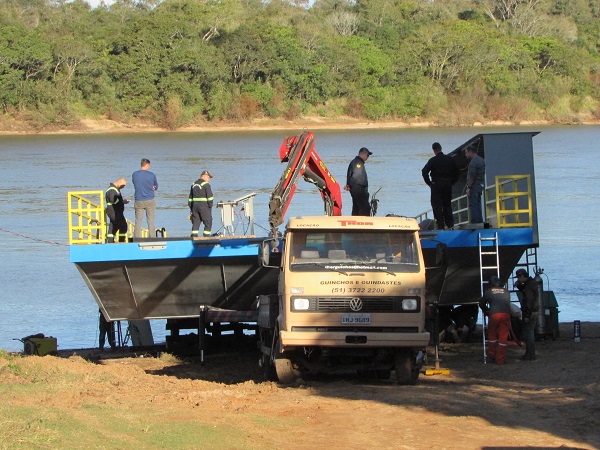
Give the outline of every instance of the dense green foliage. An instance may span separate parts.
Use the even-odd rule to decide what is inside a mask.
[[[259,117],[294,118],[307,113],[330,117],[342,115],[378,120],[422,118],[446,124],[459,124],[482,120],[546,119],[569,122],[576,117],[600,117],[600,12],[597,0],[317,0],[313,2],[274,0],[122,0],[92,9],[84,0],[1,0],[0,5],[0,107],[4,115],[29,120],[38,126],[67,124],[85,116],[105,116],[123,122],[139,117],[172,128],[208,120],[247,120]]]

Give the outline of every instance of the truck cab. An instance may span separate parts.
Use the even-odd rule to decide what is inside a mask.
[[[259,331],[262,353],[261,361],[267,375],[276,375],[281,382],[290,382],[308,372],[354,369],[361,375],[389,378],[393,369],[400,384],[415,384],[419,373],[419,360],[429,341],[429,333],[425,331],[425,269],[418,232],[419,228],[416,220],[402,217],[319,216],[290,218],[286,228],[278,281],[278,295],[259,297]]]

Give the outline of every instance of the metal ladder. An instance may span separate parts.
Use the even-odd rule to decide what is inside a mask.
[[[481,297],[483,297],[485,289],[485,286],[488,282],[489,278],[493,275],[500,276],[499,267],[498,236],[498,232],[495,232],[494,237],[482,237],[480,232],[478,236],[478,242],[480,273]],[[484,314],[482,314],[483,348],[483,354],[484,364],[487,364],[486,339],[486,318]],[[491,245],[483,245],[487,242],[491,243]]]

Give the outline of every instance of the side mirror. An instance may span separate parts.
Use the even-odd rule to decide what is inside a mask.
[[[258,258],[259,266],[267,266],[269,265],[271,248],[268,241],[264,241],[260,243],[259,249],[259,253]]]
[[[279,239],[268,239],[261,242],[259,246],[258,262],[259,266],[264,267],[275,267],[270,265],[270,256],[273,248],[277,248],[279,245]]]
[[[436,266],[441,267],[446,266],[448,263],[448,254],[447,245],[444,243],[439,242],[436,246],[436,263],[435,261]]]

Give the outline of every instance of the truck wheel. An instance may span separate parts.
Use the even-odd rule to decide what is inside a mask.
[[[286,358],[277,358],[275,361],[275,368],[276,374],[278,379],[281,384],[290,384],[300,378],[300,372],[294,368],[290,359]]]
[[[391,376],[391,370],[377,370],[377,379],[384,380],[389,380]]]
[[[24,343],[24,353],[27,355],[37,355],[37,347],[35,343],[33,341],[29,340],[25,340]]]
[[[419,372],[412,350],[404,350],[397,353],[395,359],[395,371],[398,384],[403,385],[415,385],[419,376]]]
[[[271,364],[269,356],[263,353],[261,355],[261,366],[263,371],[264,381],[277,381],[277,375],[275,372],[275,367]]]

